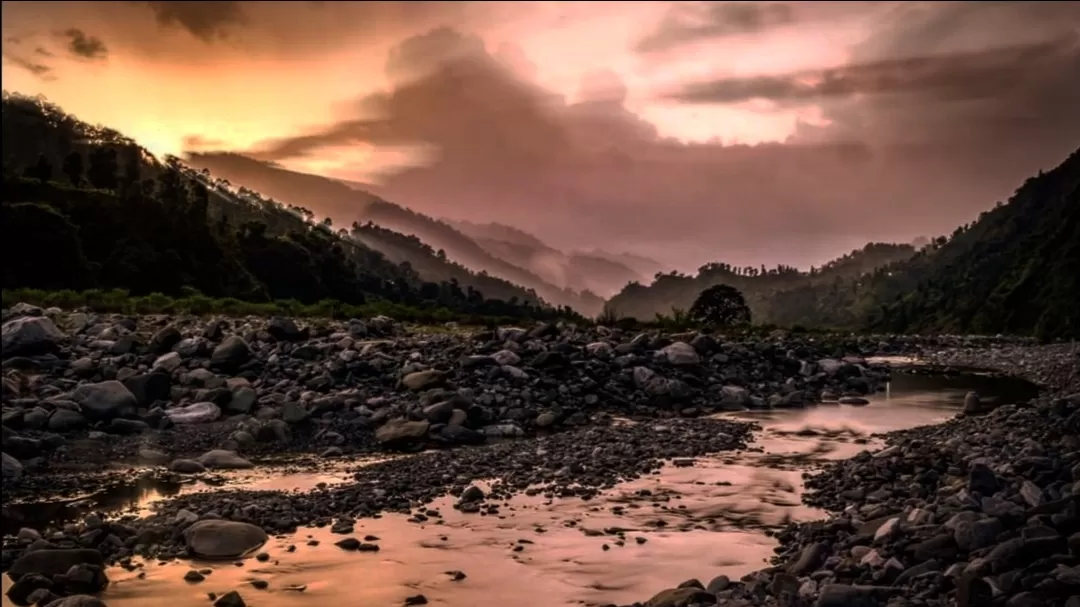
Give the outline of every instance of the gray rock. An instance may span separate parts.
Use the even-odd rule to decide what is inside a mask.
[[[93,421],[107,421],[117,417],[133,416],[136,412],[137,406],[137,400],[130,390],[120,381],[108,380],[98,383],[92,383],[79,385],[72,394],[72,399],[79,405],[84,416]]]
[[[80,412],[62,408],[58,408],[49,416],[47,425],[49,429],[58,432],[68,432],[84,428],[89,424],[87,420]]]
[[[50,577],[65,574],[74,566],[87,564],[99,567],[103,566],[103,559],[101,553],[96,550],[81,549],[43,549],[24,552],[12,565],[7,574],[15,581],[24,575],[38,574]]]
[[[445,374],[437,370],[426,370],[410,373],[404,376],[401,381],[402,385],[408,389],[417,392],[440,386],[445,380]]]
[[[4,482],[11,482],[21,480],[23,473],[23,467],[19,460],[5,452],[2,455],[2,468],[0,468],[2,472],[2,478]]]
[[[58,329],[52,320],[46,317],[37,317],[25,316],[2,323],[2,353],[4,358],[19,356],[32,356],[56,352],[68,337]]]
[[[197,462],[206,468],[211,469],[249,469],[254,466],[251,462],[241,457],[235,451],[221,450],[212,450],[207,452],[198,458]]]
[[[234,369],[247,363],[251,358],[251,351],[249,345],[243,338],[234,335],[225,338],[220,344],[215,347],[211,355],[210,362],[211,366],[217,368],[230,369]]]
[[[828,584],[823,587],[818,599],[815,603],[815,607],[879,607],[879,602],[874,598],[882,592],[881,588],[869,586],[853,586],[837,584]]]
[[[196,424],[207,423],[215,421],[221,417],[221,411],[219,407],[212,402],[201,402],[188,405],[171,408],[165,411],[166,415],[174,424]]]
[[[187,548],[194,557],[214,559],[229,559],[242,557],[255,551],[267,541],[268,537],[262,528],[246,523],[222,520],[201,520],[184,529],[183,535]]]
[[[194,460],[186,459],[176,459],[171,462],[169,466],[169,470],[182,474],[195,474],[205,472],[206,468],[200,463]]]

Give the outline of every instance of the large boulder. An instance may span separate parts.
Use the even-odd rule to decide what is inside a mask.
[[[222,520],[203,520],[194,523],[182,532],[189,552],[196,557],[212,559],[231,559],[245,556],[262,546],[268,539],[266,532],[259,527],[246,523]]]
[[[152,337],[147,347],[150,352],[156,354],[163,354],[169,352],[175,344],[181,341],[183,337],[179,330],[170,325],[163,328],[156,332]]]
[[[114,418],[135,415],[137,407],[137,400],[133,393],[120,381],[109,380],[104,382],[84,384],[77,387],[73,393],[72,399],[79,404],[83,415],[92,421],[107,421]]]
[[[171,397],[171,378],[169,373],[160,371],[134,375],[123,380],[123,384],[131,391],[140,407],[148,407],[158,401],[168,401]]]
[[[688,365],[695,365],[701,362],[698,352],[690,345],[682,341],[678,341],[662,348],[662,352],[668,363],[679,366]]]
[[[240,336],[233,335],[226,338],[214,348],[210,360],[211,366],[218,368],[235,368],[243,365],[249,361],[251,357],[251,351],[247,342]]]
[[[96,550],[88,549],[42,549],[24,552],[12,565],[7,574],[16,581],[24,575],[33,574],[39,574],[49,577],[65,574],[75,565],[87,565],[102,566],[103,560],[101,553]]]
[[[419,440],[427,436],[430,426],[428,421],[391,420],[376,430],[376,438],[379,443],[388,446],[394,446]]]
[[[266,330],[273,338],[279,341],[300,341],[306,338],[306,333],[300,330],[292,319],[284,317],[273,317],[268,324]]]
[[[196,461],[206,468],[221,469],[248,469],[253,467],[252,463],[241,457],[234,451],[218,449],[209,451],[198,458]]]
[[[14,319],[4,323],[2,327],[2,356],[5,358],[17,356],[31,356],[50,353],[58,350],[62,341],[66,339],[66,335],[59,330],[50,318],[44,317],[33,317],[27,316]]]
[[[2,455],[2,479],[4,482],[17,481],[22,477],[23,471],[23,465],[14,457],[5,452]]]
[[[440,386],[445,380],[445,373],[437,370],[424,370],[410,373],[404,376],[401,380],[402,385],[408,389],[417,392]]]
[[[89,424],[87,420],[80,412],[64,408],[56,408],[48,419],[47,424],[48,429],[57,432],[68,432],[84,428]]]

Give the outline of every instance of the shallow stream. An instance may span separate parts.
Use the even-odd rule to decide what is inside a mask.
[[[272,538],[265,548],[270,561],[147,563],[138,571],[109,570],[111,584],[102,596],[110,607],[177,607],[210,605],[207,594],[237,589],[251,607],[284,607],[310,605],[398,606],[409,596],[424,594],[429,604],[466,607],[590,605],[634,602],[693,577],[705,582],[720,574],[735,578],[766,565],[775,544],[765,531],[789,520],[812,520],[825,514],[801,504],[802,473],[832,459],[844,459],[877,444],[872,434],[940,422],[956,414],[969,390],[1002,404],[1034,397],[1034,386],[1018,380],[975,374],[945,376],[896,373],[886,391],[871,397],[869,406],[835,405],[735,414],[761,424],[754,451],[696,459],[693,466],[668,465],[658,473],[623,484],[591,500],[518,496],[504,503],[497,517],[462,513],[452,508],[452,499],[431,506],[443,512],[443,524],[407,522],[404,514],[358,520],[354,536],[378,535],[380,552],[346,552],[336,548],[328,529],[301,529],[297,534]],[[188,491],[214,491],[217,487],[200,483],[180,484],[143,481],[79,500],[25,505],[5,513],[5,533],[18,516],[22,524],[38,524],[74,516],[85,510],[148,510],[154,502]],[[348,480],[344,469],[307,473],[269,473],[264,469],[229,476],[226,487],[300,490]],[[182,579],[190,568],[213,570],[202,583],[191,584]],[[256,579],[269,583],[262,591],[250,585]],[[454,571],[465,572],[465,579],[454,580]]]

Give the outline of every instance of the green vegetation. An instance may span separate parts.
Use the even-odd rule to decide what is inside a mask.
[[[728,285],[742,293],[754,317],[758,322],[789,326],[795,325],[840,327],[849,326],[850,318],[822,323],[815,320],[812,302],[791,301],[792,305],[782,305],[778,303],[786,292],[801,288],[838,289],[875,268],[911,258],[916,252],[911,245],[880,243],[871,243],[821,267],[802,272],[790,266],[764,267],[740,267],[724,263],[712,263],[702,266],[694,277],[677,272],[657,273],[651,286],[633,282],[609,301],[608,306],[620,315],[644,320],[667,314],[674,310],[688,310],[703,291],[717,285]]]
[[[746,303],[744,296],[736,289],[728,285],[720,284],[708,288],[701,292],[692,305],[688,313],[689,319],[704,326],[719,327],[729,327],[739,325],[745,325],[751,323],[751,312]]]
[[[521,319],[513,317],[498,317],[457,313],[445,308],[418,308],[384,301],[355,305],[328,299],[308,305],[295,300],[281,300],[269,302],[252,302],[231,298],[211,298],[188,289],[186,295],[171,297],[157,292],[137,297],[122,289],[75,291],[69,290],[53,291],[21,288],[2,290],[3,307],[8,307],[21,302],[45,308],[56,307],[67,310],[83,308],[101,313],[136,314],[175,314],[249,316],[282,316],[343,319],[372,317],[382,315],[401,321],[427,325],[436,323],[457,322],[463,325],[481,326],[513,323]]]
[[[1057,168],[1028,179],[1008,202],[982,214],[975,223],[959,228],[948,240],[940,239],[934,248],[927,249],[909,263],[883,271],[877,282],[866,285],[888,299],[868,325],[885,330],[900,331],[1028,334],[1045,340],[1080,337],[1080,150],[1075,151]]]
[[[163,305],[210,307],[248,302],[252,310],[304,306],[348,309],[350,314],[393,309],[395,318],[440,320],[490,318],[534,319],[581,318],[568,309],[551,308],[536,299],[503,301],[452,279],[440,282],[426,281],[406,264],[398,264],[332,227],[328,220],[317,224],[309,210],[272,201],[188,167],[173,157],[160,162],[130,140],[110,130],[86,125],[43,100],[3,94],[3,157],[2,240],[4,288],[65,292],[24,299],[45,306],[51,298],[89,298],[97,304],[123,307]],[[97,290],[121,290],[102,300]],[[71,295],[68,289],[92,294]]]

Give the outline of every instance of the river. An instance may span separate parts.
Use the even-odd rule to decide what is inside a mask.
[[[873,434],[940,422],[956,414],[969,389],[1001,404],[1034,397],[1034,386],[1017,380],[977,374],[931,375],[896,373],[885,391],[871,397],[869,406],[832,405],[734,414],[761,424],[754,451],[698,458],[691,467],[679,461],[652,475],[622,484],[592,500],[517,496],[501,505],[499,515],[464,514],[452,508],[450,499],[432,506],[443,514],[442,524],[407,522],[405,515],[392,515],[357,521],[355,535],[381,537],[380,552],[346,552],[336,548],[328,529],[302,529],[293,536],[272,537],[263,550],[271,555],[269,561],[147,563],[132,572],[117,568],[108,571],[111,584],[102,596],[110,607],[177,607],[209,605],[207,594],[238,590],[253,607],[282,607],[320,605],[402,605],[407,597],[423,594],[431,605],[479,607],[509,605],[528,607],[629,603],[694,577],[706,582],[721,573],[734,579],[766,565],[776,543],[766,532],[786,522],[819,519],[826,514],[801,504],[802,473],[833,459],[846,458],[878,444]],[[24,505],[5,512],[5,533],[78,515],[87,509],[147,511],[155,502],[188,491],[213,491],[213,485],[145,482],[120,487],[75,503],[70,500]],[[313,474],[251,472],[233,475],[229,487],[305,490],[319,483],[346,482],[346,473],[332,470]],[[193,585],[182,578],[192,567],[207,572],[205,581]],[[255,579],[267,583],[263,590],[251,585]]]

